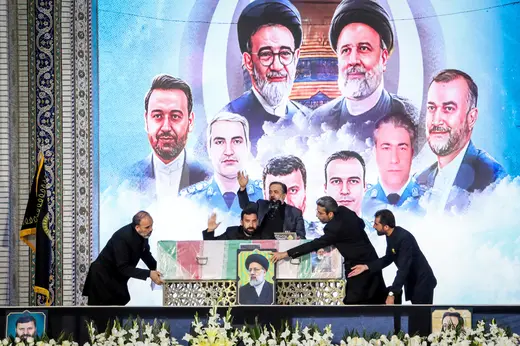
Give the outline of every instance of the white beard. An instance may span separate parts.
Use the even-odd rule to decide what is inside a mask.
[[[257,73],[256,69],[253,65],[253,77],[256,84],[259,90],[259,92],[265,100],[271,107],[275,107],[279,105],[284,99],[284,98],[288,98],[293,84],[294,78],[287,73],[287,80],[284,82],[276,82],[272,83],[267,80],[267,76],[265,79]],[[267,74],[270,76],[285,76],[283,73],[271,72]]]
[[[382,81],[383,75],[383,66],[380,61],[379,64],[369,71],[360,66],[347,69],[344,73],[338,73],[338,86],[343,96],[349,99],[353,99],[362,100],[373,94]],[[357,72],[365,73],[365,79],[348,79],[348,73],[352,73]]]

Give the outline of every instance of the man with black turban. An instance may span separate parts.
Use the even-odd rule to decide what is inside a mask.
[[[274,304],[274,295],[273,284],[265,280],[265,276],[269,268],[269,262],[266,257],[257,253],[255,253],[248,256],[245,262],[245,268],[249,271],[250,279],[249,283],[244,285],[239,288],[238,297],[239,304],[244,305],[270,305]]]
[[[232,101],[221,110],[242,115],[248,120],[250,128],[251,151],[255,157],[257,152],[256,144],[264,133],[262,127],[265,122],[289,124],[292,118],[297,112],[302,112],[305,116],[310,115],[310,111],[305,107],[289,99],[294,80],[302,42],[302,33],[301,18],[297,8],[288,0],[256,0],[248,5],[240,15],[237,26],[239,44],[243,58],[243,64],[251,78],[252,88],[236,99]]]
[[[394,48],[394,37],[389,16],[382,6],[371,0],[343,0],[336,9],[332,19],[329,31],[329,38],[331,46],[338,58],[338,85],[342,95],[315,110],[310,118],[311,125],[315,131],[328,130],[339,130],[344,124],[349,124],[349,132],[368,147],[373,147],[367,140],[371,138],[377,120],[389,113],[402,113],[407,114],[414,120],[415,124],[423,124],[425,121],[419,122],[419,113],[416,107],[406,100],[390,93],[384,88],[384,81],[383,74],[386,69],[387,62]],[[425,140],[424,131],[419,131],[421,135],[418,145],[420,150]]]

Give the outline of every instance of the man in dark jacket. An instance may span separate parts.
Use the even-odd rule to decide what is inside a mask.
[[[285,201],[287,194],[287,186],[281,182],[275,181],[270,183],[269,188],[269,200],[260,199],[256,201],[258,220],[258,227],[264,239],[275,239],[274,233],[289,232],[295,232],[300,239],[305,239],[306,234],[303,214],[301,210],[286,203]],[[242,209],[250,204],[249,198],[246,189],[249,179],[244,173],[239,171],[237,177],[240,187],[237,193],[240,205]]]
[[[395,279],[389,290],[388,296],[386,300],[386,304],[400,303],[401,293],[403,285],[405,290],[406,298],[414,304],[432,304],[433,300],[434,289],[437,285],[437,281],[429,264],[419,247],[413,235],[405,229],[395,225],[395,218],[392,212],[386,209],[376,212],[375,216],[374,227],[379,235],[386,235],[387,244],[387,248],[385,256],[375,261],[367,262],[369,265],[359,264],[353,267],[347,278],[352,278],[366,271],[371,272],[379,272],[393,262],[396,264],[398,271]]]
[[[157,264],[151,253],[148,239],[152,232],[153,221],[149,213],[140,210],[133,218],[132,223],[125,226],[114,233],[97,258],[91,265],[84,286],[83,295],[88,297],[88,305],[125,305],[131,300],[127,284],[130,278],[145,280],[150,277],[155,284],[162,285],[161,274],[156,270]],[[149,270],[136,268],[140,258],[148,266]]]
[[[373,261],[379,258],[365,231],[365,223],[356,213],[343,206],[338,206],[337,202],[330,196],[325,196],[317,200],[317,217],[322,223],[326,223],[323,236],[314,240],[291,249],[286,252],[275,252],[271,259],[276,262],[287,257],[296,258],[306,254],[332,245],[336,247],[344,258],[345,272],[348,273],[354,265]],[[345,304],[383,304],[387,293],[381,270],[379,271],[372,271],[363,275],[351,278],[347,280]]]
[[[257,224],[258,224],[256,207],[256,203],[250,203],[247,207],[242,210],[240,226],[229,226],[224,233],[215,237],[214,233],[215,229],[221,224],[216,222],[216,214],[213,212],[208,220],[208,228],[202,232],[203,238],[205,240],[240,240],[259,239],[263,239],[261,233],[257,231]]]

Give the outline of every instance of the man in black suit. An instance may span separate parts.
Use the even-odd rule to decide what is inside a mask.
[[[144,123],[152,151],[150,155],[127,168],[121,174],[122,178],[128,180],[130,187],[138,191],[153,200],[163,197],[174,197],[184,188],[204,180],[209,177],[209,168],[189,158],[185,149],[189,134],[194,127],[195,115],[193,111],[193,99],[190,86],[182,80],[166,74],[156,76],[153,80],[151,87],[144,99]]]
[[[270,305],[274,304],[274,295],[273,284],[265,280],[266,273],[269,268],[269,262],[266,257],[259,254],[252,254],[247,257],[245,264],[246,269],[249,271],[250,278],[250,282],[240,287],[238,297],[239,304],[246,305]]]
[[[325,196],[317,200],[317,217],[322,223],[326,223],[323,235],[319,238],[291,249],[285,252],[277,252],[273,254],[272,261],[276,262],[287,257],[296,258],[306,254],[331,245],[335,246],[344,258],[345,272],[349,273],[354,265],[373,261],[379,258],[365,231],[365,222],[357,216],[355,212],[343,206],[338,206],[337,202],[330,196]],[[345,304],[384,304],[387,291],[381,270],[370,272],[347,280]]]
[[[88,297],[88,305],[125,305],[130,301],[130,297],[127,284],[130,278],[145,280],[149,277],[157,286],[162,284],[161,274],[156,270],[157,264],[151,253],[148,241],[153,229],[153,221],[149,213],[140,210],[133,218],[132,223],[125,226],[114,233],[95,261],[91,265],[84,286],[83,295]],[[150,270],[135,268],[141,258]]]
[[[216,213],[212,213],[208,221],[208,228],[202,232],[203,238],[205,240],[239,240],[262,239],[262,236],[260,232],[256,232],[258,223],[257,215],[256,204],[250,203],[247,207],[242,210],[240,226],[234,226],[228,227],[224,233],[215,237],[214,233],[215,229],[221,224],[216,222]]]
[[[262,199],[256,200],[259,229],[262,233],[264,239],[274,239],[274,233],[283,232],[295,232],[300,239],[305,239],[305,228],[302,211],[284,202],[287,194],[287,186],[279,182],[275,181],[270,183],[269,188],[269,201]],[[240,187],[238,194],[240,206],[243,209],[250,203],[246,189],[249,179],[244,173],[239,171],[237,175]]]
[[[384,209],[375,213],[374,227],[379,235],[386,235],[387,244],[387,248],[385,256],[367,264],[359,264],[352,267],[352,271],[348,274],[348,278],[352,278],[366,271],[371,272],[379,272],[393,262],[395,263],[398,269],[396,277],[390,289],[385,304],[390,305],[396,303],[400,303],[402,287],[404,286],[406,298],[414,304],[433,304],[434,289],[437,285],[437,281],[429,264],[419,247],[413,235],[409,232],[401,227],[395,225],[395,217],[391,211]]]

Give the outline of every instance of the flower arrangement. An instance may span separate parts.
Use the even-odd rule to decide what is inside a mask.
[[[302,329],[298,322],[293,329],[286,321],[283,325],[283,331],[277,331],[272,325],[268,328],[267,326],[261,326],[257,323],[253,326],[244,326],[239,334],[240,339],[245,346],[269,346],[273,345],[288,346],[327,346],[332,345],[333,334],[331,330],[331,326],[329,324],[321,331],[318,326],[314,325],[309,326]]]
[[[333,335],[330,324],[321,329],[315,325],[303,327],[297,322],[295,328],[285,321],[279,330],[272,326],[260,325],[257,320],[253,326],[233,327],[230,308],[222,318],[217,312],[217,308],[213,307],[210,311],[207,322],[203,323],[197,315],[192,323],[192,331],[184,335],[183,339],[193,346],[332,346]],[[426,337],[420,336],[410,336],[402,332],[395,335],[382,335],[377,333],[360,335],[357,331],[347,331],[340,342],[339,346],[486,346],[520,346],[520,336],[500,327],[493,320],[488,324],[484,321],[479,321],[475,329],[460,326],[449,328],[438,333],[433,333]],[[98,332],[93,322],[88,322],[87,327],[90,341],[83,346],[171,346],[180,345],[175,338],[171,337],[169,327],[166,323],[155,320],[150,324],[138,318],[134,319],[130,318],[123,326],[117,319],[102,332]],[[2,340],[0,346],[78,346],[78,343],[63,334],[56,340],[45,337],[24,339],[9,337]]]
[[[164,322],[159,323],[156,319],[153,324],[147,323],[139,318],[135,319],[130,318],[123,327],[117,318],[110,329],[110,323],[104,332],[98,333],[94,324],[92,321],[87,323],[87,327],[90,341],[83,346],[128,346],[132,345],[141,346],[171,346],[180,345],[175,338],[169,338],[170,333],[169,326]]]
[[[223,320],[215,307],[214,306],[210,311],[206,328],[199,319],[197,314],[195,315],[195,319],[192,323],[194,330],[193,334],[186,333],[183,339],[191,345],[198,346],[228,346],[237,345],[239,331],[232,327],[231,309],[228,310]]]
[[[29,337],[25,338],[15,337],[10,336],[3,339],[0,344],[4,346],[59,346],[78,346],[77,342],[73,341],[71,335],[68,336],[62,333],[57,340],[49,338],[46,334],[41,337]]]

